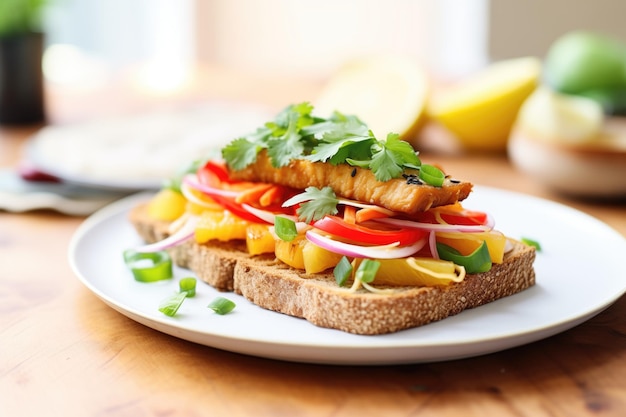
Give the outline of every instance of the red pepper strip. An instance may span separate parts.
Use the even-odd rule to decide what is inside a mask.
[[[283,213],[291,214],[296,210],[292,207],[288,208],[282,208],[282,201],[278,202],[271,201],[282,193],[287,194],[292,193],[291,189],[275,185],[258,183],[258,186],[253,183],[236,181],[230,179],[225,164],[214,160],[208,160],[197,172],[198,181],[202,184],[212,187],[220,189],[224,188],[222,184],[249,184],[251,187],[250,194],[246,195],[249,190],[241,190],[242,195],[236,199],[232,199],[227,197],[207,192],[206,190],[201,190],[206,194],[223,207],[244,220],[255,222],[264,222],[263,220],[255,216],[243,208],[240,203],[247,203],[251,205],[257,205],[263,199],[262,207],[266,210],[276,211]],[[257,195],[254,192],[263,190],[266,191]],[[253,201],[257,197],[259,201]]]
[[[417,221],[426,223],[437,224],[438,222],[435,214],[438,213],[443,221],[452,225],[485,225],[488,221],[488,217],[487,213],[478,211],[468,210],[461,207],[452,206],[450,207],[444,207],[432,209],[417,216]]]
[[[218,183],[222,182],[226,182],[231,183],[232,181],[229,177],[228,172],[224,164],[213,160],[209,160],[197,171],[197,175],[200,182],[205,184],[214,186]]]
[[[227,210],[244,220],[245,220],[257,223],[266,223],[265,221],[245,210],[243,207],[232,200],[222,196],[216,195],[211,195],[211,199],[212,198],[219,204]]]
[[[361,225],[348,223],[336,216],[327,216],[313,223],[314,227],[331,234],[363,244],[384,245],[399,242],[400,246],[412,244],[426,236],[426,232],[416,229],[407,228],[395,230],[381,230],[375,229]]]

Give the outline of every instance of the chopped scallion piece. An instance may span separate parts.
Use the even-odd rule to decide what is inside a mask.
[[[352,274],[353,268],[351,264],[345,256],[341,258],[341,259],[335,267],[333,271],[335,278],[336,282],[340,287],[344,286],[348,279]]]
[[[445,178],[445,174],[438,168],[432,165],[422,164],[420,168],[419,174],[419,178],[428,184],[436,187],[440,187],[443,185]]]
[[[194,297],[196,293],[196,282],[197,282],[196,278],[192,277],[185,277],[187,278],[182,278],[179,282],[179,288],[181,293],[186,293],[187,297]]]
[[[486,243],[484,240],[481,245],[472,253],[466,256],[462,255],[459,251],[452,247],[441,243],[436,243],[438,255],[441,259],[451,261],[458,265],[463,266],[467,273],[471,274],[475,273],[486,272],[491,269],[492,263],[489,251]]]
[[[543,249],[542,248],[539,242],[535,240],[528,238],[522,237],[521,239],[522,243],[523,243],[527,245],[532,246],[539,252]]]
[[[178,292],[180,293],[175,293],[161,302],[159,306],[159,311],[168,316],[173,317],[177,312],[180,307],[187,296],[187,292]]]
[[[292,220],[282,216],[275,216],[275,231],[277,236],[284,241],[290,242],[296,238],[298,234],[295,222]]]
[[[370,283],[374,280],[380,266],[380,261],[369,259],[363,259],[356,271],[355,276],[355,280],[361,281],[363,283]]]
[[[232,311],[236,306],[234,302],[226,298],[222,297],[217,297],[211,301],[207,307],[213,310],[216,314],[224,315]]]
[[[139,252],[129,249],[124,252],[124,259],[126,264],[132,272],[135,280],[142,282],[154,282],[169,279],[173,277],[172,266],[172,260],[168,253],[164,251],[154,252]]]

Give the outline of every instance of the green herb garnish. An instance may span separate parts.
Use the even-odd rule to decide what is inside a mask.
[[[294,221],[283,216],[275,216],[274,230],[276,234],[281,240],[289,242],[293,240],[298,236],[298,232]]]
[[[237,138],[222,149],[222,155],[232,168],[239,171],[255,161],[257,155],[264,147],[253,141],[250,141],[245,138]]]
[[[286,166],[292,159],[305,159],[315,162],[328,162],[332,164],[348,163],[352,165],[370,169],[378,181],[385,181],[400,177],[405,169],[415,169],[421,167],[421,162],[411,145],[400,139],[398,134],[389,133],[384,141],[377,139],[367,125],[355,116],[347,116],[337,112],[327,119],[312,116],[313,107],[307,102],[289,106],[277,115],[275,119],[253,133],[236,139],[223,148],[222,156],[232,169],[240,170],[255,162],[259,152],[266,148],[272,164],[276,168]]]
[[[179,289],[181,293],[186,293],[187,297],[194,297],[196,293],[196,282],[197,282],[196,278],[192,277],[185,277],[187,278],[182,278],[179,282]]]
[[[333,272],[336,282],[340,287],[344,286],[347,281],[352,275],[353,269],[352,265],[347,258],[348,257],[343,256],[333,270]]]
[[[173,294],[169,297],[162,301],[159,306],[159,311],[168,316],[172,317],[175,315],[187,296],[187,292],[178,292]]]
[[[141,282],[156,282],[173,278],[172,260],[169,254],[165,251],[149,252],[138,252],[132,249],[128,249],[123,252],[124,260],[127,266],[131,271],[135,280]]]
[[[302,203],[296,212],[299,218],[308,223],[318,220],[327,215],[333,215],[338,213],[337,206],[339,201],[331,187],[325,187],[321,189],[314,187],[307,187],[304,192],[293,197],[284,202],[283,206],[287,207]]]
[[[362,283],[369,283],[373,282],[380,266],[380,261],[369,259],[363,259],[355,273],[355,280],[359,281]]]
[[[473,252],[466,256],[462,255],[459,251],[452,247],[441,243],[436,244],[438,254],[441,259],[454,262],[456,264],[464,267],[467,273],[472,274],[490,271],[492,263],[489,251],[486,243],[484,240],[481,245]]]
[[[186,298],[194,297],[196,293],[196,278],[192,277],[186,277],[179,280],[179,292],[177,292],[162,301],[159,306],[159,311],[168,316],[172,317],[175,315]]]
[[[539,252],[541,252],[542,248],[539,242],[530,238],[522,237],[521,240],[521,242],[525,244],[533,247]]]
[[[400,177],[403,171],[406,166],[414,167],[420,165],[420,161],[410,144],[399,139],[399,135],[389,133],[385,142],[380,141],[373,146],[375,150],[372,156],[372,160],[370,164],[370,169],[376,173],[376,178],[380,181],[387,181],[391,179]]]
[[[445,178],[445,174],[438,168],[432,165],[423,164],[420,168],[419,173],[419,178],[428,184],[439,187],[443,185]]]
[[[228,313],[232,311],[236,306],[234,302],[226,298],[222,297],[217,297],[211,301],[207,307],[212,310],[219,315],[223,315]]]
[[[299,157],[304,151],[304,145],[301,141],[302,137],[300,133],[299,125],[301,114],[294,112],[288,113],[288,123],[287,130],[279,137],[271,136],[267,142],[268,153],[273,166],[277,168],[288,165],[291,160]]]

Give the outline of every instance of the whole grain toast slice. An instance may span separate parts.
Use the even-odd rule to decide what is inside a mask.
[[[234,291],[234,282],[233,278],[235,266],[239,261],[253,258],[247,251],[245,242],[236,240],[225,242],[213,241],[208,245],[200,245],[191,240],[167,250],[177,266],[189,269],[195,273],[198,278],[220,291]],[[147,204],[139,204],[132,209],[129,214],[129,220],[141,238],[148,243],[158,242],[170,235],[169,222],[155,220],[148,215]],[[271,256],[255,256],[260,260],[275,259]]]
[[[252,256],[247,253],[244,242],[238,241],[202,244],[189,241],[180,246],[169,250],[176,265],[190,269],[198,278],[221,291],[234,291],[260,307],[307,320],[316,325],[357,334],[370,335],[390,333],[427,324],[519,292],[535,284],[535,273],[533,267],[535,248],[513,240],[513,249],[506,254],[502,264],[494,264],[488,273],[468,274],[462,282],[436,287],[393,287],[393,294],[377,294],[364,290],[354,292],[338,287],[331,271],[319,274],[306,274],[290,267],[277,260],[273,255]],[[130,212],[130,220],[142,238],[149,243],[165,238],[168,233],[168,223],[151,220],[147,214],[145,205],[139,205]]]
[[[515,241],[513,249],[507,253],[502,264],[494,264],[489,272],[467,275],[463,281],[445,286],[429,287],[386,287],[396,290],[391,294],[377,294],[364,290],[353,292],[337,286],[332,272],[320,274],[306,275],[277,261],[258,262],[252,259],[242,260],[236,264],[234,272],[234,290],[255,304],[267,309],[306,319],[317,326],[331,328],[357,334],[371,335],[388,333],[419,326],[457,314],[464,310],[476,307],[519,292],[535,284],[535,273],[532,266],[535,256],[535,249]]]

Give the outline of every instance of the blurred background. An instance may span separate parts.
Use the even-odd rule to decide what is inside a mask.
[[[399,52],[413,55],[439,77],[457,77],[477,69],[491,61],[527,55],[542,56],[557,37],[572,29],[596,30],[626,40],[626,28],[621,21],[626,8],[621,0],[602,0],[586,2],[528,0],[523,2],[511,0],[393,0],[319,0],[315,2],[296,0],[106,0],[50,0],[43,20],[46,39],[45,75],[49,81],[78,88],[98,88],[118,77],[128,77],[153,90],[170,91],[182,87],[198,62],[242,72],[323,79],[349,58],[373,52]]]
[[[577,193],[569,184],[585,184],[581,192],[624,195],[626,184],[623,179],[609,189],[597,191],[597,181],[590,180],[600,169],[606,172],[607,182],[615,183],[615,170],[626,167],[626,128],[623,116],[626,112],[626,28],[622,21],[626,8],[624,0],[597,0],[593,2],[486,0],[201,0],[0,0],[0,45],[11,43],[11,34],[3,40],[2,26],[10,21],[18,5],[43,6],[36,29],[43,33],[42,64],[46,108],[44,120],[37,113],[32,120],[48,127],[166,108],[177,110],[145,119],[91,126],[88,135],[77,129],[59,130],[45,129],[49,145],[38,153],[54,163],[48,166],[39,158],[38,165],[59,175],[58,166],[92,167],[86,160],[86,152],[100,141],[111,149],[112,137],[116,137],[115,161],[130,160],[139,152],[140,137],[153,141],[152,150],[165,144],[194,154],[202,143],[215,147],[268,117],[288,104],[310,100],[323,117],[335,109],[359,115],[379,137],[395,131],[422,151],[506,152],[517,166],[544,181],[553,177],[558,188]],[[11,91],[20,83],[0,80],[0,123],[4,112],[16,108],[20,92]],[[540,139],[547,156],[536,166],[523,166],[539,145],[526,140],[513,150],[512,137]],[[265,106],[252,117],[238,109],[209,107],[225,101]],[[547,58],[559,39],[581,29],[594,36],[574,37],[560,47],[551,63]],[[580,151],[597,156],[597,162],[583,173],[576,165]],[[555,142],[575,163],[552,164]],[[167,149],[152,163],[156,167],[178,163]],[[0,47],[0,65],[20,60],[11,55]],[[206,105],[203,113],[187,111],[189,105]],[[193,138],[184,147],[174,140],[182,137]],[[133,142],[135,154],[119,146]],[[575,168],[552,173],[555,166]],[[572,182],[572,172],[577,172],[580,178]],[[124,173],[105,166],[103,171]],[[606,153],[614,155],[608,166]],[[72,152],[73,161],[63,160]],[[155,170],[154,177],[167,175]],[[60,149],[64,139],[68,151]]]

